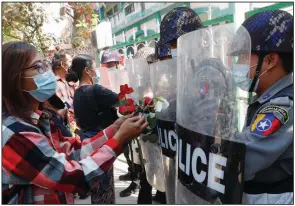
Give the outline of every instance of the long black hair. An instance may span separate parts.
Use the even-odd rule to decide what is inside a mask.
[[[72,60],[72,64],[68,71],[68,73],[66,76],[66,80],[69,82],[77,82],[77,81],[82,79],[83,72],[86,67],[91,68],[93,63],[93,58],[89,55],[86,54],[82,54],[77,56]]]

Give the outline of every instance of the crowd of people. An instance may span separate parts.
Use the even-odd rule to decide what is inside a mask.
[[[147,180],[145,168],[130,160],[130,148],[126,145],[133,139],[139,136],[149,124],[144,116],[131,114],[118,118],[116,109],[120,104],[118,94],[100,85],[100,65],[96,65],[95,58],[84,53],[73,57],[58,48],[51,62],[45,61],[35,47],[25,42],[10,42],[2,45],[2,77],[3,85],[2,120],[2,198],[3,204],[74,204],[74,194],[79,194],[80,198],[86,198],[90,192],[92,204],[116,204],[115,198],[113,162],[123,152],[128,164],[128,173],[118,178],[123,181],[131,181],[130,186],[119,193],[121,197],[129,196],[136,191],[139,191],[137,204],[152,204],[152,199],[164,204],[171,202],[165,192],[157,191],[156,196],[152,198],[152,186]],[[293,200],[293,45],[293,16],[283,10],[260,12],[247,19],[242,25],[248,31],[251,41],[250,66],[236,82],[237,86],[246,91],[258,94],[250,101],[244,128],[240,134],[246,141],[244,188],[244,201],[249,204],[290,204]],[[178,39],[182,36],[205,27],[196,13],[189,8],[179,7],[167,12],[160,25],[160,39],[155,48],[143,47],[135,54],[134,59],[140,58],[145,60],[148,64],[177,58]],[[116,51],[106,50],[102,56],[101,62],[107,70],[118,69],[121,58]],[[260,113],[278,121],[267,133],[258,132],[253,126],[263,119]],[[263,109],[270,106],[266,114]],[[238,64],[243,64],[241,57]],[[277,113],[280,109],[286,111]]]

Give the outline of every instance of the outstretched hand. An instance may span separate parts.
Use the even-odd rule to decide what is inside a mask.
[[[118,131],[120,127],[125,120],[134,116],[134,113],[127,115],[121,117],[114,122],[113,125],[117,131]]]
[[[148,125],[148,123],[145,118],[144,116],[134,116],[136,117],[132,117],[128,118],[123,122],[118,131],[114,137],[117,141],[123,144],[139,136],[142,132]]]

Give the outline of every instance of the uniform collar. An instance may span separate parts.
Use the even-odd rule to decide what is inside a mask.
[[[291,73],[281,79],[275,83],[269,88],[260,96],[254,96],[253,99],[253,103],[257,101],[261,104],[262,104],[273,97],[275,95],[283,89],[293,84],[293,73]]]

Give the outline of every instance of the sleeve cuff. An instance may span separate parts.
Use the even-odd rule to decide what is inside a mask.
[[[121,154],[123,150],[123,146],[116,140],[112,138],[113,139],[109,139],[105,144],[107,146],[115,152],[116,157],[120,155]]]
[[[107,139],[111,139],[116,133],[117,132],[113,125],[110,125],[110,126],[103,130],[104,135]]]

